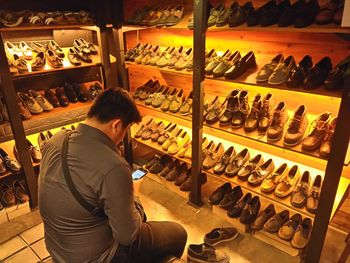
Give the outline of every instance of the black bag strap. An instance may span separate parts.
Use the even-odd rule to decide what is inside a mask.
[[[96,207],[87,202],[85,198],[78,192],[72,180],[69,170],[69,168],[67,160],[67,156],[69,140],[70,135],[74,132],[71,131],[67,131],[63,142],[62,149],[61,157],[63,173],[67,184],[71,192],[74,197],[82,207],[83,207],[89,212],[94,215],[102,217],[106,217],[103,210],[102,210],[98,207]]]

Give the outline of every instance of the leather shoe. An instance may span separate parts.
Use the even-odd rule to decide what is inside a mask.
[[[310,184],[310,175],[308,171],[305,171],[302,176],[300,182],[297,183],[296,187],[293,191],[291,195],[291,203],[294,207],[301,208],[306,204],[307,197]]]
[[[220,119],[220,125],[224,126],[227,125],[231,124],[232,118],[235,111],[238,111],[238,96],[240,91],[238,90],[232,90],[228,98],[227,105],[225,112],[223,114]]]
[[[243,149],[242,151],[238,153],[235,157],[231,159],[225,170],[225,175],[228,177],[234,177],[238,172],[244,165],[249,159],[250,157],[249,151],[247,149]]]
[[[310,189],[306,202],[306,208],[310,213],[315,214],[318,206],[322,183],[322,177],[319,175],[317,175]]]
[[[74,90],[72,85],[69,83],[64,83],[64,91],[66,95],[71,103],[75,103],[78,102],[77,94],[76,94],[75,90]]]
[[[290,122],[288,128],[284,137],[284,145],[287,146],[292,147],[298,145],[303,139],[306,129],[308,125],[308,120],[306,114],[306,108],[304,105],[300,105],[295,112],[293,117]]]
[[[253,8],[252,2],[247,2],[242,6],[236,5],[233,9],[229,19],[229,27],[235,27],[241,25],[245,23],[247,19],[247,17],[249,13]]]
[[[224,184],[217,188],[210,196],[208,200],[209,204],[213,205],[217,205],[219,204],[226,194],[231,192],[232,188],[230,183],[224,183]]]
[[[251,51],[239,60],[236,61],[231,68],[228,69],[224,74],[226,79],[236,79],[248,70],[257,66],[254,53]]]
[[[237,187],[232,188],[232,190],[227,192],[226,193],[221,201],[220,200],[219,207],[227,210],[228,209],[233,206],[235,206],[238,201],[242,198],[243,194],[242,190],[240,186],[235,186]]]
[[[232,146],[228,148],[219,160],[215,165],[213,169],[214,173],[218,175],[222,175],[225,171],[226,168],[231,158],[236,155],[236,153],[233,146]]]
[[[264,225],[264,230],[265,230],[271,233],[276,233],[289,219],[289,212],[288,210],[284,210],[276,214],[267,221]]]
[[[274,171],[275,167],[274,163],[272,159],[270,159],[268,160],[260,166],[256,167],[256,168],[251,174],[248,179],[248,183],[253,186],[259,186],[267,176],[268,176]]]
[[[326,130],[326,134],[324,138],[324,140],[320,148],[320,156],[324,158],[328,158],[330,153],[331,148],[331,144],[333,139],[335,129],[337,120],[337,117],[334,117],[327,125]]]
[[[262,106],[262,102],[261,100],[262,98],[260,94],[257,94],[254,99],[253,103],[252,104],[251,110],[244,124],[244,130],[247,132],[251,132],[257,128],[258,126],[259,119]]]
[[[325,57],[319,61],[310,71],[308,75],[304,81],[304,88],[309,89],[313,89],[318,87],[322,85],[327,78],[328,74],[330,73],[332,69],[332,65],[331,60],[329,57]]]
[[[299,179],[300,175],[299,170],[297,165],[294,165],[288,172],[280,181],[276,187],[275,191],[275,195],[281,198],[284,198],[290,195],[294,189]]]
[[[56,96],[58,99],[61,107],[67,107],[69,104],[69,99],[67,97],[65,93],[65,91],[64,87],[57,87],[56,90]]]
[[[232,218],[237,218],[241,216],[243,209],[246,205],[248,203],[251,201],[252,197],[251,193],[247,193],[243,198],[239,200],[236,204],[227,211],[227,215]]]
[[[288,170],[287,164],[285,163],[281,165],[280,166],[275,172],[274,172],[267,176],[261,184],[260,187],[260,189],[262,192],[269,193],[274,191],[277,185],[281,178],[282,178],[287,174]]]
[[[258,154],[247,163],[238,171],[237,175],[240,180],[242,180],[246,181],[252,172],[259,166],[264,162],[261,154]]]
[[[267,129],[267,141],[270,142],[274,142],[279,140],[283,137],[284,127],[289,118],[288,115],[286,108],[286,104],[283,102],[281,102],[276,105],[271,118],[271,123],[269,127]]]
[[[265,223],[272,217],[276,214],[276,212],[273,204],[269,204],[259,215],[256,220],[252,223],[251,228],[254,230],[260,230],[263,228]]]
[[[245,207],[244,207],[240,217],[240,222],[243,224],[247,224],[249,225],[253,223],[256,219],[258,215],[260,208],[261,205],[260,200],[258,196],[254,196],[250,201],[246,203]]]
[[[248,93],[248,91],[244,90],[242,91],[240,91],[238,98],[238,106],[234,112],[233,112],[231,124],[232,128],[239,128],[243,126],[245,122],[249,112]]]
[[[300,62],[297,67],[293,68],[287,81],[287,87],[292,88],[298,88],[302,86],[304,82],[305,79],[309,73],[311,69],[313,64],[312,59],[310,56],[306,55]]]

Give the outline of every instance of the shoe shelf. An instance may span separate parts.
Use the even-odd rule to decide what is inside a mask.
[[[334,97],[339,98],[342,96],[342,92],[339,90],[328,90],[323,88],[319,88],[310,90],[301,88],[295,89],[288,88],[285,84],[281,85],[271,85],[267,83],[256,83],[256,77],[261,67],[267,63],[273,56],[265,57],[267,56],[260,56],[265,58],[263,60],[259,60],[259,56],[256,55],[259,65],[256,69],[251,69],[246,72],[240,77],[234,80],[230,80],[223,78],[225,77],[216,78],[206,75],[205,78],[207,83],[212,83],[212,86],[215,86],[215,83],[222,82],[224,86],[227,82],[227,84],[235,84],[242,85],[242,87],[246,86],[248,89],[250,85],[251,86],[260,88],[264,88],[268,90],[274,91],[275,90],[280,91],[284,91],[296,94],[301,94],[305,93],[307,95],[319,95],[327,97]],[[192,71],[183,70],[179,71],[174,69],[170,69],[166,67],[162,68],[140,64],[133,62],[128,61],[126,64],[126,69],[145,70],[157,70],[162,73],[172,74],[176,74],[181,76],[192,77]]]
[[[75,29],[92,30],[97,31],[98,27],[94,25],[93,25],[71,24],[73,25],[27,25],[15,27],[2,27],[0,28],[0,32],[22,31],[28,31],[47,30],[56,30]]]
[[[204,122],[203,127],[203,132],[217,138],[221,138],[231,142],[236,143],[267,153],[278,156],[282,158],[295,161],[302,164],[316,168],[321,170],[325,170],[327,164],[326,160],[319,157],[317,153],[312,154],[301,150],[301,145],[297,145],[296,147],[286,148],[283,144],[283,139],[275,143],[268,143],[265,134],[261,135],[257,130],[250,133],[246,133],[243,128],[237,129],[221,126],[217,122],[213,125],[209,125]],[[159,109],[148,106],[137,100],[136,104],[142,113],[146,115],[156,116],[162,119],[174,121],[174,122],[185,126],[191,128],[191,116],[181,116],[181,115],[168,112],[164,112]],[[290,116],[293,112],[289,112]],[[311,119],[316,116],[313,115]],[[349,170],[349,176],[350,174],[350,168]]]
[[[14,79],[22,77],[30,76],[34,75],[43,74],[51,72],[55,72],[73,69],[97,66],[101,65],[101,59],[99,55],[91,55],[92,63],[81,62],[81,66],[75,66],[70,63],[68,59],[68,52],[69,48],[62,48],[65,54],[65,58],[63,61],[63,67],[59,68],[54,68],[48,64],[48,60],[46,58],[46,63],[43,71],[31,71],[31,65],[32,61],[27,61],[27,63],[29,71],[25,73],[19,73],[15,67],[10,67],[11,74]],[[111,61],[115,63],[115,58],[111,55]]]

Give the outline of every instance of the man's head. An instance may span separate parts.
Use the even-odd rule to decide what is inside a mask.
[[[100,93],[94,101],[87,115],[86,123],[95,127],[99,129],[112,139],[113,142],[117,144],[122,141],[129,126],[133,123],[141,121],[141,116],[133,100],[130,96],[128,92],[120,88],[110,88]]]

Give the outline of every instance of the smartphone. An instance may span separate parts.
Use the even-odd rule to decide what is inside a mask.
[[[140,168],[136,170],[132,173],[132,176],[133,180],[138,180],[142,178],[148,173],[145,169]]]

